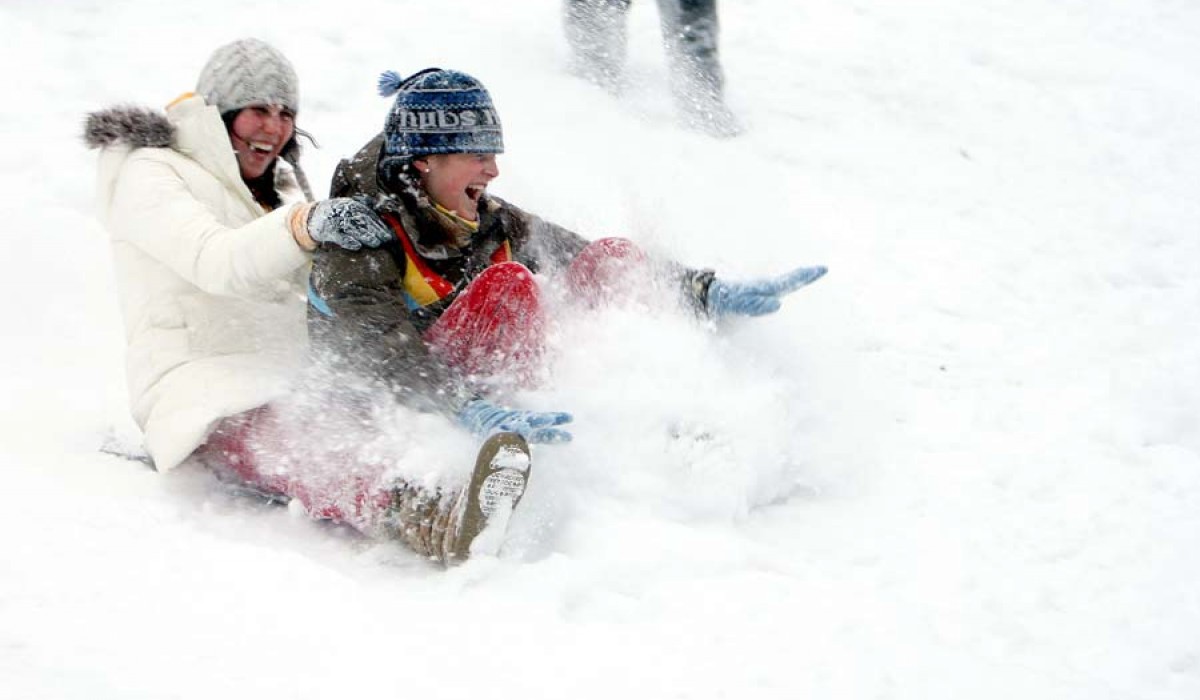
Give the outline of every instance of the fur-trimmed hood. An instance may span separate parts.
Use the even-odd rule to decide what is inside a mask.
[[[151,147],[171,147],[175,129],[164,114],[147,108],[134,106],[117,106],[88,114],[85,123],[83,137],[88,148],[94,149],[123,144],[132,148]]]

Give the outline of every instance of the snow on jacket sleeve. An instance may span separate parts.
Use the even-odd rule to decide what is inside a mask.
[[[192,161],[164,149],[140,149],[130,155],[116,181],[108,219],[114,238],[130,243],[204,291],[219,295],[255,298],[260,296],[279,280],[288,277],[308,261],[308,255],[293,241],[287,221],[293,206],[286,206],[235,227],[223,225],[217,215],[202,202],[222,201],[215,193],[193,191],[189,188],[224,187],[218,180],[185,172],[201,168]],[[247,217],[243,212],[221,212],[227,220],[235,221]]]
[[[318,362],[334,373],[347,372],[382,385],[405,405],[424,410],[435,410],[455,415],[475,394],[429,350],[411,319],[402,286],[403,272],[398,266],[391,248],[399,245],[392,243],[379,248],[350,251],[324,244],[314,253],[310,294],[320,301],[320,308],[311,304],[308,313],[310,342]]]
[[[565,269],[583,249],[589,245],[589,240],[570,230],[525,211],[505,201],[496,199],[500,215],[506,230],[511,232],[516,258],[532,270],[545,272]],[[651,262],[655,275],[665,282],[665,287],[673,287],[679,290],[679,300],[685,307],[702,316],[707,314],[706,305],[708,289],[714,277],[713,270],[690,268],[670,260],[652,258]]]
[[[589,243],[587,239],[570,230],[541,218],[499,198],[493,198],[502,227],[512,243],[516,259],[535,271],[549,272],[566,268],[571,262]]]

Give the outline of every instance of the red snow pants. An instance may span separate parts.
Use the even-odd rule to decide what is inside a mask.
[[[269,496],[299,502],[310,516],[344,523],[369,536],[380,534],[380,520],[397,485],[380,478],[387,464],[361,460],[351,444],[333,453],[311,430],[295,425],[278,407],[270,404],[226,418],[218,424],[195,454],[219,476]],[[474,279],[423,336],[427,344],[449,366],[463,374],[488,377],[503,373],[520,384],[530,385],[540,368],[544,350],[546,318],[534,275],[520,263],[505,262],[490,266]],[[601,305],[621,293],[620,285],[644,274],[647,263],[643,251],[625,238],[604,238],[589,244],[572,262],[566,273],[566,283],[571,296],[590,306]]]

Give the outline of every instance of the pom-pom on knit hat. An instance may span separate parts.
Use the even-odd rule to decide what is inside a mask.
[[[393,71],[384,72],[379,79],[379,92],[383,97],[397,96],[385,122],[383,151],[379,165],[381,172],[387,172],[412,159],[435,154],[462,153],[502,153],[504,149],[500,121],[488,92],[478,80],[464,73],[430,67],[405,79]]]
[[[296,114],[299,110],[298,78],[292,64],[276,49],[259,39],[245,38],[225,45],[215,50],[199,75],[196,91],[208,104],[216,106],[222,114],[238,110],[253,104],[282,105]]]

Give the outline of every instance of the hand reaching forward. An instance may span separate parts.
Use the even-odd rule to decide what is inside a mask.
[[[495,432],[514,432],[519,434],[531,443],[557,443],[571,441],[572,435],[567,430],[557,427],[573,420],[572,414],[561,412],[539,412],[504,408],[483,399],[476,399],[467,404],[457,416],[459,423],[477,435],[485,436]]]
[[[708,289],[707,309],[711,317],[718,317],[732,315],[759,316],[775,312],[780,308],[782,297],[821,278],[828,270],[823,266],[798,268],[778,277],[745,282],[725,282],[719,279],[713,279]]]

